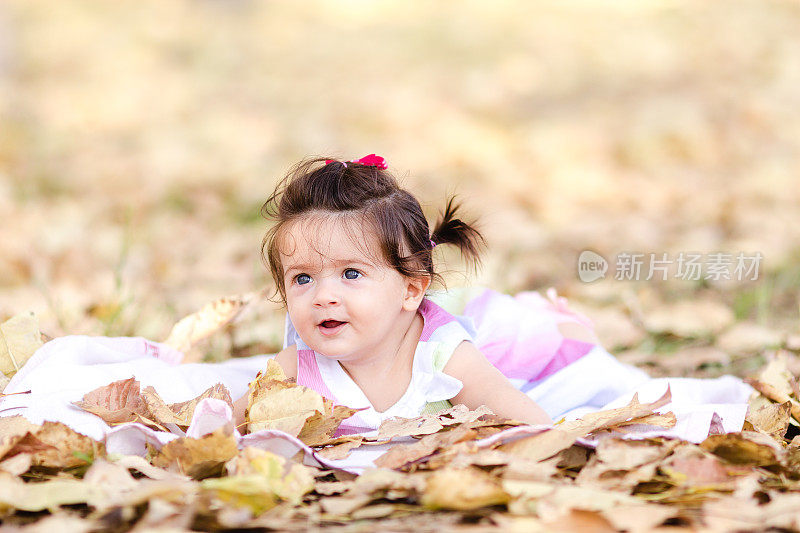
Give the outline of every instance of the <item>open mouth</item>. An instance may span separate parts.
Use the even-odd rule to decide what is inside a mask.
[[[325,320],[319,323],[318,327],[323,334],[327,335],[331,335],[336,333],[348,322],[329,319],[330,320]]]

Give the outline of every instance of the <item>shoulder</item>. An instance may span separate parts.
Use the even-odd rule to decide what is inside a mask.
[[[460,342],[453,352],[443,370],[445,373],[463,381],[467,380],[490,367],[494,368],[482,352],[470,341],[465,340]]]
[[[459,342],[463,340],[472,340],[474,336],[474,328],[469,318],[453,315],[426,297],[422,302],[418,310],[419,314],[424,318],[424,327],[421,335],[420,340],[425,342],[430,341],[444,342],[450,344]]]
[[[297,346],[294,344],[285,348],[275,356],[275,361],[279,363],[287,377],[297,379]]]

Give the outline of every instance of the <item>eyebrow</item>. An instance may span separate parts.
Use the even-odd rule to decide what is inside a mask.
[[[341,266],[346,265],[357,265],[370,267],[374,265],[371,264],[359,259],[343,259],[339,260],[333,260],[334,264]],[[299,271],[312,270],[316,267],[302,262],[297,264],[293,264],[287,267],[285,270],[284,276],[293,271]]]

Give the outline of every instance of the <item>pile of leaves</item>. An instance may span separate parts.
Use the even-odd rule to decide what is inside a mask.
[[[638,428],[670,427],[676,422],[672,414],[655,412],[670,401],[669,392],[655,403],[643,404],[635,398],[623,408],[596,413],[540,431],[497,416],[485,408],[471,411],[460,405],[434,415],[385,421],[375,437],[335,434],[340,423],[354,413],[285,378],[278,364],[271,364],[251,383],[247,410],[249,430],[280,429],[298,437],[325,458],[338,459],[379,444],[389,449],[359,476],[343,470],[307,466],[302,453],[290,458],[252,447],[239,448],[231,424],[201,438],[179,437],[158,449],[151,447],[147,457],[107,454],[103,445],[59,423],[31,424],[19,417],[0,418],[0,514],[4,526],[90,530],[144,530],[154,528],[217,530],[232,529],[383,528],[428,530],[476,526],[532,530],[590,528],[600,531],[648,531],[660,525],[729,529],[800,528],[800,451],[797,380],[787,368],[796,362],[786,352],[773,359],[759,376],[749,381],[757,391],[743,432],[711,435],[700,445],[669,438],[630,439]],[[218,384],[189,402],[166,404],[154,391],[129,378],[88,393],[78,404],[112,424],[136,421],[157,429],[185,430],[198,403],[206,397],[231,402],[226,389]]]

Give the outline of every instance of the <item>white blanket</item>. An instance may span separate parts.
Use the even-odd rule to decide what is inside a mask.
[[[145,454],[145,442],[158,447],[183,434],[176,426],[173,433],[155,431],[140,424],[132,423],[111,427],[98,417],[72,405],[92,389],[133,376],[144,386],[152,385],[167,403],[190,400],[217,383],[225,384],[234,400],[245,394],[248,384],[271,356],[265,355],[236,359],[216,364],[178,364],[183,355],[168,347],[142,338],[120,338],[68,336],[51,340],[37,351],[6,387],[4,393],[20,393],[0,399],[0,416],[21,415],[32,422],[59,421],[96,440],[104,440],[109,453]],[[670,384],[673,401],[659,411],[674,411],[679,422],[674,428],[640,435],[664,434],[700,443],[713,425],[727,432],[740,430],[743,424],[751,388],[736,377],[727,376],[712,380],[675,378],[650,380],[642,371],[620,363],[600,347],[595,347],[590,353],[544,380],[527,393],[555,420],[563,417],[574,418],[591,411],[625,405],[637,391],[641,402],[655,401]],[[301,449],[306,450],[306,463],[342,468],[355,472],[363,470],[389,446],[370,446],[368,451],[355,450],[348,459],[337,461],[324,460],[297,439],[279,431],[261,431],[239,438],[240,446],[256,446],[289,457]],[[231,422],[232,414],[227,404],[217,399],[207,399],[199,403],[186,435],[199,437]],[[506,436],[500,434],[484,440],[486,446]],[[509,438],[520,433],[516,428],[508,431]]]

